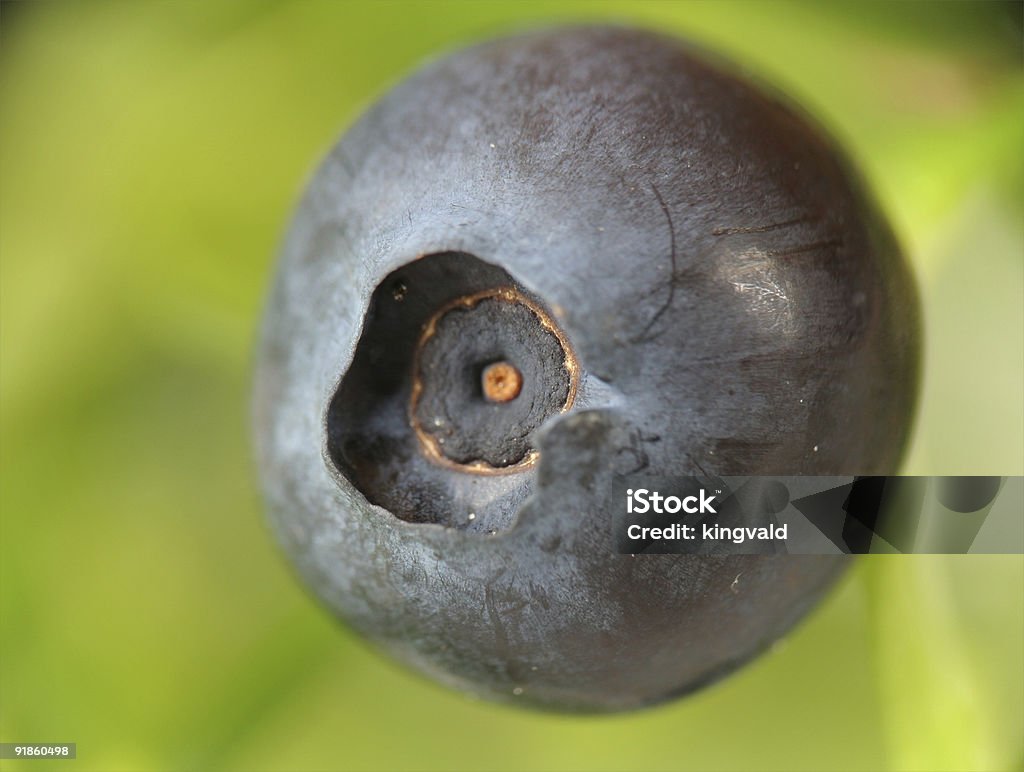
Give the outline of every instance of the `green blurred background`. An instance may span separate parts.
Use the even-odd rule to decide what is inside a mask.
[[[294,581],[264,527],[248,439],[249,380],[256,324],[278,244],[304,180],[331,143],[372,99],[425,57],[485,37],[547,22],[602,18],[635,22],[702,41],[785,89],[833,131],[857,158],[901,236],[920,280],[927,326],[925,380],[907,473],[1024,474],[1024,78],[1020,4],[536,3],[119,2],[3,5],[0,64],[0,426],[0,741],[78,742],[77,762],[4,761],[4,769],[668,770],[673,769],[1020,769],[1024,758],[1024,557],[876,557],[863,560],[819,611],[768,655],[710,690],[669,706],[621,717],[579,718],[523,713],[449,693],[376,656],[317,607]]]

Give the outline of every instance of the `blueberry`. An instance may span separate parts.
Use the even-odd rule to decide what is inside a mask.
[[[272,526],[303,579],[332,611],[402,661],[443,683],[495,699],[559,710],[608,711],[634,708],[688,692],[738,667],[787,631],[822,595],[847,563],[831,556],[621,556],[613,553],[610,522],[596,502],[614,474],[883,474],[895,472],[908,432],[916,391],[919,331],[915,287],[889,228],[834,144],[793,108],[677,41],[630,29],[591,27],[546,31],[487,43],[429,64],[374,105],[323,161],[294,218],[266,313],[256,386],[256,436]]]

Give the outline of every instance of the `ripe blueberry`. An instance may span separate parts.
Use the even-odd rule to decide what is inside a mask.
[[[789,629],[826,590],[845,562],[828,556],[621,556],[613,553],[609,521],[596,502],[613,474],[882,474],[895,472],[912,413],[917,376],[918,326],[914,285],[889,229],[839,152],[822,133],[781,101],[669,38],[621,28],[573,28],[536,33],[481,45],[431,64],[391,91],[357,123],[324,160],[295,215],[266,313],[255,401],[260,464],[273,528],[304,580],[329,608],[393,655],[441,682],[496,699],[562,710],[605,711],[634,708],[690,691],[738,667]]]

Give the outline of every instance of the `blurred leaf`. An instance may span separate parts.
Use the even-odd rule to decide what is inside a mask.
[[[999,707],[974,673],[967,649],[962,620],[956,611],[943,562],[951,559],[945,556],[889,556],[867,558],[873,565],[867,574],[870,590],[874,644],[891,767],[896,770],[983,770],[1010,768],[1012,736],[997,744],[993,719]]]

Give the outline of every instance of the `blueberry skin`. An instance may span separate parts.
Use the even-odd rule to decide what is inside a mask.
[[[309,185],[288,235],[265,316],[256,379],[254,431],[272,529],[304,581],[327,607],[393,656],[442,683],[492,699],[554,710],[613,711],[637,708],[692,691],[738,667],[779,638],[815,604],[847,564],[841,556],[622,556],[613,554],[609,519],[596,509],[597,494],[614,474],[894,474],[911,424],[918,374],[919,324],[915,287],[888,226],[833,143],[793,108],[681,42],[636,29],[587,27],[549,30],[486,43],[431,63],[382,97],[332,150]],[[536,434],[540,460],[530,468],[500,475],[479,475],[431,464],[414,451],[385,454],[389,476],[374,489],[356,479],[335,439],[346,432],[345,417],[376,409],[392,397],[382,392],[346,414],[344,382],[379,318],[369,309],[387,280],[428,256],[457,252],[502,270],[550,311],[579,361],[579,394],[568,412],[551,417]],[[399,515],[370,502],[385,491],[421,491]],[[384,406],[381,421],[397,428],[400,414]],[[465,511],[478,503],[485,515],[469,524]],[[457,512],[431,502],[457,502]]]

